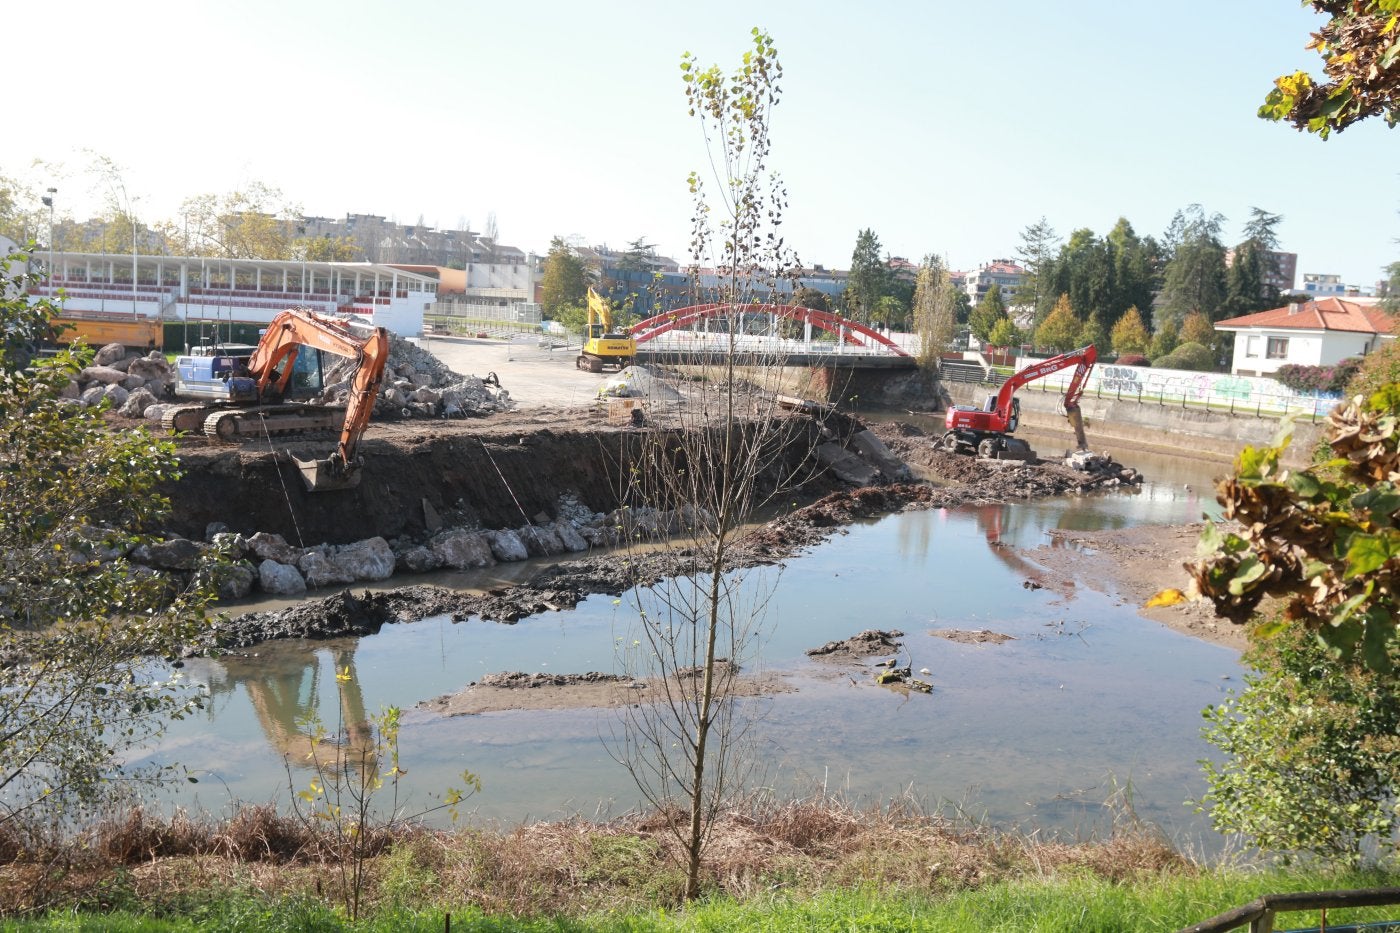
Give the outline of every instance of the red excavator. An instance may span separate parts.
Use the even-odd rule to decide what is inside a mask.
[[[376,326],[367,338],[356,335],[345,322],[304,309],[291,309],[277,314],[255,348],[220,348],[177,358],[176,396],[209,399],[202,403],[171,406],[162,417],[164,427],[181,433],[202,429],[206,435],[224,440],[340,429],[340,437],[335,452],[321,461],[293,458],[309,491],[348,489],[358,484],[360,472],[355,450],[370,418],[389,355],[389,341],[386,329]],[[304,347],[356,360],[346,408],[304,404],[284,404],[284,399],[313,394],[323,389],[319,353],[300,353]]]
[[[1014,394],[1021,386],[1070,367],[1077,367],[1063,398],[1063,409],[1074,431],[1079,451],[1088,448],[1078,403],[1089,374],[1096,360],[1096,348],[1090,345],[1048,359],[1017,372],[1004,383],[996,395],[988,397],[985,407],[957,406],[948,409],[945,421],[946,432],[940,441],[947,451],[974,451],[981,457],[998,458],[1004,453],[1011,454],[1005,459],[1024,459],[1032,452],[1026,442],[1010,437],[1018,425],[1020,405]]]

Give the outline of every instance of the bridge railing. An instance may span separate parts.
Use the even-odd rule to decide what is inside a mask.
[[[774,358],[786,356],[807,356],[828,354],[834,356],[890,356],[890,351],[882,347],[871,347],[828,340],[803,340],[746,334],[731,335],[726,333],[711,333],[684,331],[672,331],[652,338],[638,349],[668,352],[696,352],[708,355],[728,352],[732,347],[736,353],[768,356]]]

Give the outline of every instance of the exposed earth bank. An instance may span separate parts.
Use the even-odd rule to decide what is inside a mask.
[[[246,648],[268,639],[337,637],[375,633],[384,624],[436,615],[512,622],[529,614],[570,609],[589,594],[620,594],[632,586],[684,570],[691,554],[684,551],[614,552],[546,566],[516,585],[478,594],[420,584],[379,591],[346,591],[276,611],[249,613],[220,623],[200,650]],[[1053,465],[992,464],[939,450],[916,428],[896,423],[876,429],[889,448],[949,485],[937,486],[926,483],[895,483],[878,487],[840,488],[796,508],[747,533],[731,554],[731,566],[750,566],[783,560],[821,542],[850,523],[903,510],[999,503],[1088,490],[1117,481],[1117,469],[1094,476]],[[530,479],[542,494],[560,489],[548,481],[546,469],[523,456],[516,460],[502,457],[520,470],[540,474]],[[586,434],[568,441],[580,450],[591,441]],[[417,472],[426,483],[419,491],[427,493],[431,470]],[[410,462],[416,455],[411,445],[398,454]],[[829,478],[811,485],[819,489],[837,485]],[[479,516],[485,505],[473,506]]]

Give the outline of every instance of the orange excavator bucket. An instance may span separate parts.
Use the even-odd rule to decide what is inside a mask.
[[[322,459],[303,460],[288,452],[289,456],[296,466],[309,492],[323,492],[355,488],[359,485],[361,470],[359,462],[348,464],[335,455]]]

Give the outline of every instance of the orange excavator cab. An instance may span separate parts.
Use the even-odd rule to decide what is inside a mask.
[[[309,492],[354,488],[359,480],[358,443],[368,423],[387,364],[389,341],[386,329],[374,327],[368,336],[357,335],[345,322],[296,307],[277,314],[256,346],[241,354],[221,353],[180,357],[176,396],[203,401],[172,405],[161,417],[164,428],[176,433],[200,431],[210,437],[232,442],[241,438],[339,430],[336,450],[326,458],[307,460],[292,457]],[[297,362],[304,347],[352,359],[356,363],[343,419],[338,407],[283,403],[313,371],[316,387],[320,387],[319,360],[309,356]]]
[[[247,365],[255,379],[259,398],[271,393],[279,397],[285,392],[301,348],[310,347],[354,359],[356,365],[337,449],[326,458],[305,460],[289,455],[296,465],[308,490],[314,492],[352,488],[358,485],[360,462],[357,456],[357,446],[370,418],[389,355],[389,342],[386,329],[377,326],[368,338],[357,337],[344,322],[308,311],[288,310],[276,316]]]

